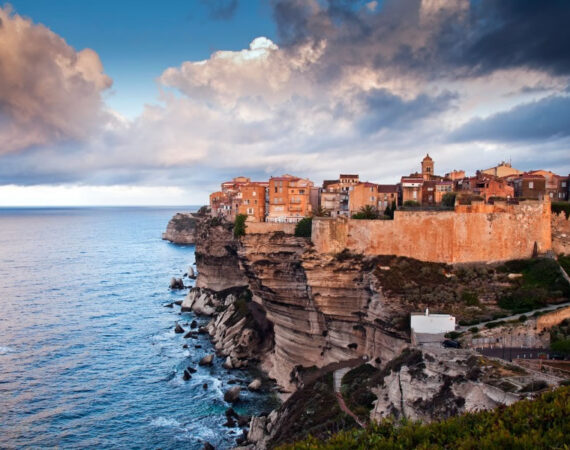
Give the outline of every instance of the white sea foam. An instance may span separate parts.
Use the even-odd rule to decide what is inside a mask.
[[[9,347],[0,346],[0,355],[2,355],[15,352],[15,350]]]
[[[180,423],[176,420],[172,418],[168,418],[160,416],[160,417],[153,419],[150,424],[153,426],[160,427],[180,427]]]

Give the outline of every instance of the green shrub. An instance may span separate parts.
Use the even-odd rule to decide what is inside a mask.
[[[524,315],[519,316],[518,321],[521,322],[525,322],[528,318],[527,316],[523,314]]]
[[[443,195],[442,200],[442,205],[448,207],[455,207],[456,193],[450,192],[448,192]]]
[[[461,332],[454,331],[450,331],[445,334],[445,338],[452,339],[454,340],[460,337],[463,333]]]
[[[335,434],[326,441],[311,437],[303,441],[281,447],[289,449],[307,449],[406,449],[491,449],[500,448],[519,449],[567,448],[570,425],[570,387],[560,387],[554,391],[546,392],[533,400],[523,400],[506,407],[501,407],[487,411],[472,412],[430,424],[408,421],[397,423],[392,419],[386,419],[365,429],[352,429]]]
[[[377,209],[372,206],[368,205],[367,205],[363,207],[358,211],[358,212],[353,215],[352,214],[352,219],[365,220],[377,220],[380,216],[380,215]]]
[[[405,207],[419,207],[420,205],[420,203],[416,201],[412,200],[408,200],[403,203],[404,208]]]
[[[312,218],[310,217],[306,217],[302,219],[296,224],[294,235],[298,237],[311,237],[312,229]]]
[[[479,328],[477,327],[472,327],[468,329],[470,330],[469,331],[473,333],[477,333],[479,330]]]
[[[468,306],[478,306],[479,304],[479,300],[477,294],[471,291],[467,290],[463,290],[461,294],[461,300]]]
[[[559,214],[560,212],[564,212],[567,219],[570,217],[570,203],[568,202],[552,202],[551,205],[551,212]]]
[[[495,328],[499,326],[501,326],[505,324],[505,321],[499,320],[499,321],[485,323],[485,327],[489,329]]]
[[[247,215],[243,214],[238,214],[236,217],[234,225],[233,233],[235,238],[238,238],[245,235],[246,227],[246,221],[248,217]]]

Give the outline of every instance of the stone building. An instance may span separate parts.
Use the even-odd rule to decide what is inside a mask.
[[[422,176],[424,180],[431,180],[435,173],[434,170],[434,162],[433,160],[429,155],[428,153],[424,158],[421,163],[422,172]]]
[[[526,173],[524,173],[511,180],[514,188],[515,197],[536,200],[545,198],[546,192],[546,180],[542,175]]]
[[[512,175],[518,175],[524,172],[513,168],[510,162],[501,161],[498,165],[487,169],[481,170],[481,173],[497,177],[504,177]]]
[[[400,185],[401,187],[401,201],[403,205],[407,201],[413,201],[421,204],[422,200],[422,189],[424,181],[423,177],[419,176],[411,176],[407,177],[402,177]]]
[[[332,217],[345,216],[349,216],[349,193],[359,182],[359,176],[355,174],[340,174],[339,179],[337,180],[325,180],[320,194],[320,206]]]
[[[281,222],[294,223],[311,214],[312,210],[310,194],[313,187],[313,181],[287,174],[280,177],[270,177],[268,190],[269,196],[268,213],[266,219],[269,222]]]
[[[248,221],[262,222],[265,221],[266,211],[266,195],[269,184],[268,182],[250,182],[240,187],[241,195],[241,203],[238,207],[238,213],[248,215]]]
[[[564,201],[568,200],[568,177],[563,177],[554,173],[550,171],[542,170],[534,170],[527,173],[534,175],[542,175],[545,179],[545,194],[549,196],[552,201]]]

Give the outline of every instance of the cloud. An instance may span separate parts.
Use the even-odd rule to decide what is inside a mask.
[[[453,132],[450,137],[455,142],[477,141],[497,141],[501,142],[518,141],[542,141],[550,139],[558,139],[570,136],[570,97],[551,96],[531,103],[521,104],[507,111],[494,114],[486,118],[474,118]]]
[[[0,154],[18,151],[31,147],[69,140],[80,140],[88,136],[93,127],[98,125],[103,114],[101,92],[111,86],[111,79],[105,75],[99,57],[93,50],[87,49],[78,52],[66,44],[64,40],[42,25],[37,25],[13,12],[7,7],[0,10]]]
[[[400,175],[418,170],[418,161],[428,150],[436,159],[439,174],[455,168],[471,171],[512,156],[515,166],[570,170],[564,151],[568,143],[568,109],[564,92],[569,82],[557,49],[542,65],[525,42],[549,42],[553,35],[544,27],[520,42],[516,59],[499,58],[500,51],[487,55],[481,50],[488,36],[496,35],[502,27],[528,21],[528,10],[509,16],[510,3],[458,0],[387,0],[383,2],[333,0],[276,0],[272,2],[278,29],[278,40],[260,36],[239,51],[218,51],[202,61],[187,61],[164,70],[158,78],[159,98],[132,121],[103,110],[101,94],[110,84],[94,51],[76,52],[47,29],[8,13],[2,22],[18,20],[43,38],[36,40],[26,37],[25,44],[12,45],[14,61],[24,60],[46,75],[26,82],[27,89],[15,96],[10,105],[38,104],[31,115],[19,117],[15,105],[5,110],[11,92],[0,89],[0,130],[14,128],[22,137],[18,146],[0,158],[0,183],[27,185],[57,183],[99,185],[181,186],[200,194],[216,188],[220,181],[242,173],[261,180],[287,171],[317,180],[353,171],[374,182],[396,182]],[[57,85],[71,84],[71,89],[58,89],[55,104],[41,88],[43,81]],[[46,59],[26,61],[28,44]]]

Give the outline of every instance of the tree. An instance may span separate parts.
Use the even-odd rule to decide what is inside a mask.
[[[378,210],[374,207],[370,205],[363,206],[356,214],[352,215],[353,220],[354,219],[365,220],[375,220],[379,218],[379,214]]]
[[[300,237],[311,237],[312,229],[312,218],[310,217],[305,217],[298,222],[295,228],[295,233],[294,231],[295,236]]]
[[[443,195],[442,200],[442,205],[448,207],[455,207],[456,193],[450,192],[448,192]]]
[[[418,207],[421,205],[416,201],[412,200],[408,200],[404,202],[403,206],[406,207]]]
[[[322,207],[318,207],[318,209],[317,210],[313,212],[312,216],[315,217],[329,217],[331,213]]]
[[[246,221],[248,217],[246,214],[238,214],[235,220],[233,233],[235,238],[238,238],[245,235],[246,227],[247,229],[246,222]]]
[[[388,217],[392,220],[394,219],[394,213],[396,210],[397,209],[395,201],[392,201],[392,204],[387,206],[384,212],[384,215]]]

